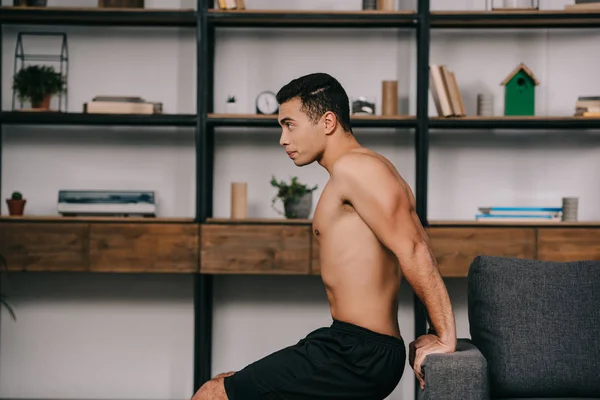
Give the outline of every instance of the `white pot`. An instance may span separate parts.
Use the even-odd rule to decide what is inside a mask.
[[[233,102],[234,103],[228,103],[230,102],[226,103],[226,113],[229,114],[236,114],[237,112],[237,103]]]

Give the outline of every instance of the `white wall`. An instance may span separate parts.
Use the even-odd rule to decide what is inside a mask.
[[[150,276],[43,274],[11,275],[7,284],[20,319],[14,324],[3,311],[0,340],[0,397],[171,399],[189,398],[192,394],[193,318],[192,278],[188,276]],[[54,214],[57,191],[61,188],[132,188],[157,190],[161,216],[193,216],[195,190],[193,135],[192,129],[141,128],[5,127],[2,167],[2,194],[21,189],[28,198],[28,214]],[[440,131],[431,136],[429,212],[430,219],[471,219],[478,206],[494,204],[556,204],[563,195],[580,195],[580,219],[597,219],[600,192],[591,175],[600,168],[599,136],[577,132],[470,132]],[[274,90],[301,74],[316,71],[332,72],[346,87],[350,96],[362,94],[380,97],[381,80],[398,78],[405,111],[415,113],[415,59],[414,32],[402,30],[279,30],[219,29],[215,65],[215,111],[222,111],[226,95],[237,95],[241,112],[252,112],[255,96],[262,90]],[[600,92],[598,78],[591,73],[597,58],[596,31],[437,31],[432,34],[431,63],[446,63],[456,74],[470,115],[474,113],[475,94],[484,89],[494,93],[497,113],[501,113],[502,93],[499,83],[521,60],[531,66],[542,83],[537,90],[537,112],[541,115],[570,115],[576,95]],[[78,27],[46,28],[68,32],[71,63],[69,110],[80,111],[83,102],[98,94],[135,94],[164,102],[167,113],[186,113],[195,111],[194,31],[186,29],[140,29]],[[324,290],[317,277],[220,277],[216,278],[213,373],[239,369],[258,358],[300,339],[313,329],[330,322]],[[295,168],[279,149],[277,129],[218,129],[215,161],[214,216],[229,216],[229,183],[236,180],[249,183],[249,214],[253,217],[280,217],[269,205],[274,192],[268,183],[272,174],[282,179],[293,174],[322,189],[328,176],[317,166]],[[414,137],[410,131],[357,130],[359,141],[390,158],[414,189]],[[358,9],[360,0],[295,1],[248,0],[248,8]],[[41,28],[7,27],[3,36],[2,109],[11,109],[10,85],[16,32]],[[466,308],[466,280],[447,280],[461,337],[469,337]],[[399,315],[406,344],[413,340],[412,291],[403,283]],[[482,9],[483,1],[432,0],[432,9]],[[390,399],[412,399],[413,376],[407,367],[403,380]],[[164,7],[168,0],[146,1],[150,7]],[[565,1],[547,1],[544,7],[561,8]],[[73,5],[75,0],[49,1],[50,5]]]

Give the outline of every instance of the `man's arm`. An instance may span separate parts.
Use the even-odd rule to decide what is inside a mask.
[[[426,308],[437,337],[434,343],[424,343],[415,356],[415,373],[420,374],[420,365],[425,356],[433,352],[454,352],[456,344],[456,333],[454,315],[447,291],[438,269],[425,232],[416,214],[411,200],[412,196],[381,161],[371,156],[362,154],[350,154],[344,156],[334,165],[331,180],[345,199],[351,203],[356,211],[383,244],[397,257],[404,276]]]

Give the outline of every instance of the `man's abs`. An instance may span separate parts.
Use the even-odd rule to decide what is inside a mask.
[[[330,226],[323,226],[318,236],[320,253],[321,276],[327,292],[331,310],[332,318],[354,324],[384,334],[400,337],[397,319],[397,294],[400,281],[400,272],[394,257],[387,249],[383,248],[378,240],[357,214],[351,212],[331,222]]]

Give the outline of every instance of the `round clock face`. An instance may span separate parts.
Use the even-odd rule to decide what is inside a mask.
[[[264,114],[274,114],[278,112],[279,106],[275,94],[271,92],[266,91],[259,94],[257,98],[256,105],[257,113]]]

